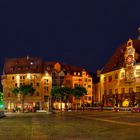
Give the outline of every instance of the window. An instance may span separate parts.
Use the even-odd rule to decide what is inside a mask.
[[[108,82],[107,81],[107,77],[104,77],[104,83]]]
[[[140,92],[140,86],[137,86],[136,88],[136,92]]]
[[[7,96],[10,97],[10,93],[8,93]]]
[[[88,85],[88,88],[91,88],[91,85]]]
[[[125,93],[125,88],[121,88],[121,93]]]
[[[20,86],[22,86],[22,83],[20,83]]]
[[[118,94],[118,89],[115,89],[115,94]]]
[[[129,88],[129,93],[133,93],[133,88]]]
[[[44,88],[44,92],[46,92],[50,89],[49,88],[45,86]]]
[[[79,79],[79,81],[82,81],[82,79]]]
[[[121,79],[125,78],[125,72],[121,72]]]
[[[87,78],[84,78],[84,82],[87,82]]]
[[[50,88],[46,87],[46,91],[50,90],[48,89]]]
[[[87,96],[84,96],[84,99],[87,100]]]
[[[17,87],[17,83],[15,83],[15,87]]]
[[[78,86],[78,84],[74,84],[74,87]]]
[[[109,76],[109,77],[108,81],[111,82],[112,80],[112,76]]]
[[[36,83],[37,86],[39,86],[39,83]]]
[[[91,100],[91,97],[89,95],[88,100]]]
[[[37,92],[36,95],[39,96],[39,92]]]
[[[112,89],[109,89],[109,94],[112,94]]]
[[[74,75],[76,75],[76,72],[74,72]]]
[[[78,72],[78,76],[80,76],[80,72]]]
[[[107,95],[107,90],[104,90],[104,95]]]
[[[23,76],[23,79],[25,79],[25,76]]]
[[[88,82],[91,82],[91,79],[88,79]]]
[[[140,76],[140,69],[136,69],[136,76]]]
[[[12,80],[14,80],[14,78],[16,77],[12,76]]]
[[[33,86],[33,83],[30,83],[31,86]]]
[[[118,74],[115,74],[115,80],[119,79],[118,78]]]

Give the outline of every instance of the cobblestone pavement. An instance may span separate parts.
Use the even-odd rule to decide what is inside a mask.
[[[140,113],[122,112],[78,112],[74,111],[76,112],[66,112],[53,114],[39,113],[7,113],[5,118],[0,118],[0,140],[139,140],[140,138]]]

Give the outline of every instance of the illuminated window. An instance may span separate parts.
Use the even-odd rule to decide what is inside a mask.
[[[76,75],[76,72],[74,72],[74,75]]]
[[[121,79],[125,78],[125,72],[121,72]]]
[[[136,69],[136,75],[139,76],[140,76],[140,69]]]
[[[139,92],[140,94],[140,86],[137,86],[136,88],[136,92]]]

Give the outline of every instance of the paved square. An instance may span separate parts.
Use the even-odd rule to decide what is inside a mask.
[[[11,114],[7,114],[7,116],[3,118],[0,119],[0,140],[139,140],[140,138],[140,113],[122,112],[88,112],[84,111],[86,112],[66,112],[54,114],[38,113],[26,113],[22,114],[22,113],[17,114],[15,113]]]

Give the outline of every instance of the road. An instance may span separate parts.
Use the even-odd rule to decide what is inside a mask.
[[[66,112],[53,114],[39,113],[11,113],[7,114],[5,118],[0,118],[0,140],[139,140],[140,138],[140,113],[122,112],[90,112],[84,111],[86,112]]]

